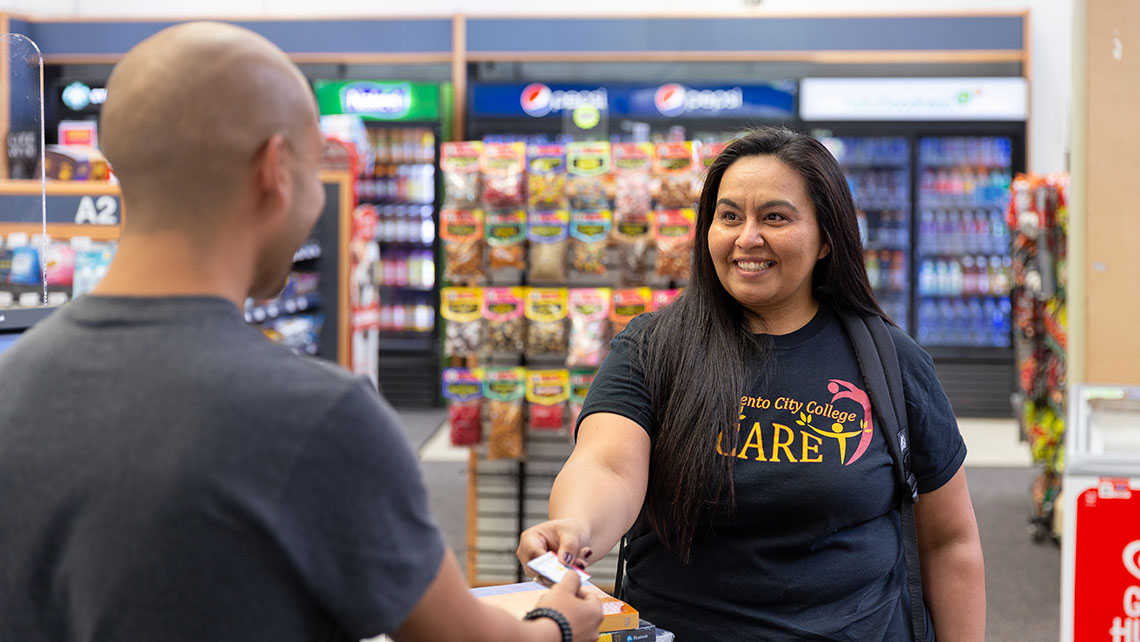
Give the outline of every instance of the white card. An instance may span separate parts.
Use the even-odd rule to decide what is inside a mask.
[[[548,551],[548,552],[527,562],[527,566],[547,579],[554,583],[559,583],[571,568],[562,563],[556,556],[554,552]],[[575,568],[575,570],[583,582],[587,581],[591,576],[587,573]]]

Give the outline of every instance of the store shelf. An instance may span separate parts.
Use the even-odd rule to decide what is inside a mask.
[[[292,262],[297,263],[319,259],[322,255],[321,245],[315,241],[311,241],[301,246],[295,253]]]
[[[434,338],[431,332],[420,333],[400,332],[388,332],[382,331],[379,340],[379,349],[381,353],[415,353],[434,352]]]
[[[955,346],[938,345],[932,346],[922,345],[923,349],[937,362],[955,362],[978,363],[1012,364],[1012,348],[1001,347]]]
[[[258,323],[270,320],[286,315],[293,314],[320,307],[320,296],[317,292],[311,294],[276,300],[263,304],[248,307],[245,313],[245,321],[252,323]]]

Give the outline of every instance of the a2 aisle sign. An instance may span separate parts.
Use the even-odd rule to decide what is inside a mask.
[[[121,201],[118,195],[105,194],[99,195],[58,195],[48,194],[45,207],[41,205],[40,195],[24,194],[0,194],[0,223],[18,223],[25,224],[40,223],[42,215],[46,214],[46,223],[53,224],[104,225],[111,226],[119,225],[121,221]]]

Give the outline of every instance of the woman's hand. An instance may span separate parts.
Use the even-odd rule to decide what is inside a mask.
[[[561,561],[568,566],[584,569],[592,560],[593,552],[590,547],[590,534],[585,526],[576,520],[567,518],[547,521],[531,527],[522,533],[516,553],[517,558],[525,566],[528,561],[549,551],[554,552]],[[528,575],[532,573],[528,567]]]

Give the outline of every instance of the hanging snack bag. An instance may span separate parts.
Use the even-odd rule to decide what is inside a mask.
[[[568,370],[531,370],[527,371],[526,396],[529,407],[529,428],[536,430],[565,430],[565,413],[570,390]]]
[[[655,273],[658,277],[676,280],[688,280],[694,236],[695,212],[691,209],[681,209],[679,210],[657,210],[654,215],[653,227],[657,250],[655,268]]]
[[[652,310],[656,311],[661,309],[673,302],[681,293],[682,289],[666,289],[664,290],[654,290],[652,293]]]
[[[470,209],[479,207],[480,197],[480,177],[479,166],[483,144],[477,140],[472,142],[446,142],[441,145],[440,166],[443,174],[444,192],[443,208]]]
[[[571,208],[575,210],[594,210],[607,209],[609,204],[607,181],[610,170],[611,156],[610,144],[606,142],[575,142],[567,144],[567,170],[569,174],[565,191]]]
[[[701,145],[698,153],[700,164],[699,170],[702,181],[709,168],[715,160],[724,150],[727,146],[727,142],[719,142],[715,143],[706,143]]]
[[[487,321],[489,350],[493,353],[523,353],[526,346],[526,321],[524,314],[525,289],[521,287],[512,288],[484,288],[484,316]]]
[[[611,212],[606,210],[598,211],[576,211],[571,214],[570,228],[571,266],[574,271],[583,274],[603,275],[607,273],[606,260],[606,252],[612,221]]]
[[[488,460],[505,459],[521,459],[524,455],[524,407],[526,387],[526,369],[517,368],[489,368],[484,371],[483,390],[488,417],[491,427],[486,456]]]
[[[657,209],[676,209],[693,207],[699,195],[697,191],[697,170],[691,141],[681,143],[660,143],[656,146],[653,167],[654,173],[653,196]]]
[[[525,143],[518,142],[485,144],[480,164],[482,175],[482,203],[485,210],[504,209],[517,209],[525,207],[525,176],[526,162]]]
[[[533,212],[529,215],[527,234],[530,241],[528,276],[530,282],[562,283],[566,281],[566,258],[568,241],[569,213],[563,210],[551,212]]]
[[[485,237],[488,248],[490,270],[509,268],[523,270],[526,266],[526,251],[525,247],[526,231],[526,213],[522,210],[514,210],[489,213],[485,215]]]
[[[567,180],[565,148],[561,145],[530,145],[527,149],[527,205],[530,210],[556,210],[568,208],[566,193]]]
[[[444,346],[445,357],[468,357],[476,354],[482,343],[482,288],[449,287],[441,289],[441,316],[447,321]]]
[[[477,369],[453,368],[444,370],[442,377],[442,396],[447,399],[450,429],[450,438],[452,446],[474,446],[482,441],[481,413],[483,400],[481,372]]]
[[[586,367],[595,368],[599,366],[606,352],[609,324],[608,319],[611,291],[607,288],[586,288],[569,290],[570,343],[566,363],[568,367]]]
[[[652,296],[650,289],[642,287],[629,289],[613,290],[611,297],[610,317],[612,334],[615,335],[622,331],[634,317],[651,310]]]
[[[652,183],[651,171],[653,164],[654,146],[649,143],[621,143],[613,145],[613,169],[615,185],[614,220],[623,221],[629,218],[642,221],[652,207],[651,187]]]
[[[547,354],[565,354],[567,348],[566,323],[568,303],[567,289],[561,288],[527,288],[526,292],[525,315],[528,321],[527,336],[527,353],[532,355]]]
[[[593,381],[596,375],[596,371],[592,370],[586,370],[584,371],[571,371],[570,376],[570,387],[569,408],[570,414],[568,424],[570,426],[572,433],[576,433],[578,419],[587,396],[589,388]]]
[[[441,211],[441,231],[440,235],[444,242],[445,254],[445,266],[444,275],[447,280],[466,280],[484,278],[484,247],[483,214],[480,210],[464,210],[446,209]]]

